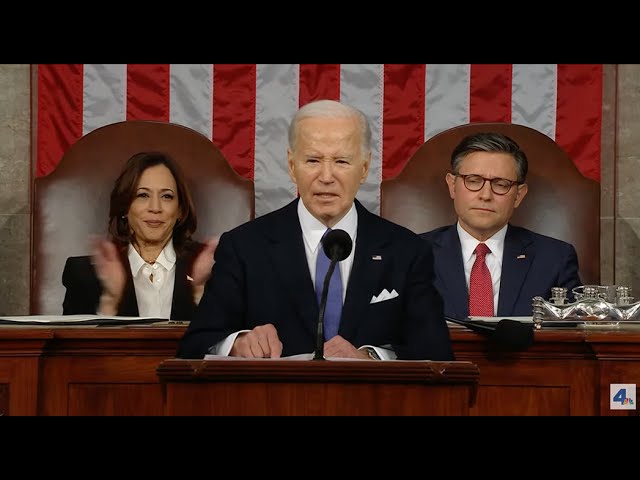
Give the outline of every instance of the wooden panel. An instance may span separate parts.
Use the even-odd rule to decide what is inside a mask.
[[[18,416],[33,415],[37,415],[38,395],[39,361],[38,357],[32,357],[28,356],[11,358],[0,355],[0,383],[4,388],[0,387],[0,414]]]
[[[181,383],[172,383],[167,385],[166,415],[279,415],[332,415],[336,416],[409,415],[467,415],[469,411],[469,386],[440,385],[436,387],[423,385],[379,384],[315,384],[293,383],[209,383],[205,384]]]
[[[409,361],[389,362],[343,361],[232,360],[196,361],[174,359],[163,362],[157,371],[165,386],[166,396],[165,415],[440,415],[467,415],[474,401],[478,378],[478,367],[470,362],[431,362]]]
[[[597,415],[599,411],[598,362],[590,345],[584,341],[586,332],[580,330],[536,332],[536,344],[523,352],[499,352],[488,348],[486,343],[477,334],[455,329],[452,333],[457,359],[471,361],[477,364],[481,372],[477,404],[471,411],[472,415],[575,415],[584,416]],[[498,400],[497,392],[504,392],[504,401]],[[566,398],[560,392],[566,392]]]
[[[2,326],[0,330],[0,384],[4,386],[0,388],[0,414],[17,416],[36,415],[38,407],[39,377],[40,356],[46,344],[53,336],[50,330],[38,328],[24,328],[8,326]]]
[[[43,415],[69,415],[71,411],[86,415],[93,409],[99,412],[133,412],[137,415],[161,415],[162,395],[158,377],[155,372],[161,361],[174,356],[178,341],[184,333],[184,327],[107,327],[103,328],[52,328],[52,338],[43,356],[40,380],[40,397],[38,414]],[[84,385],[85,393],[77,394],[91,396],[89,392],[114,390],[113,394],[106,395],[103,403],[97,400],[84,406],[72,399],[71,394],[73,385]],[[142,397],[146,401],[138,401]]]
[[[477,404],[471,410],[470,415],[509,416],[539,416],[560,415],[565,416],[571,414],[571,391],[569,387],[502,386],[483,385],[479,388]]]
[[[0,384],[0,416],[5,416],[10,414],[9,405],[9,384]]]
[[[636,416],[640,415],[640,409],[637,405],[640,392],[640,361],[602,361],[600,364],[600,393],[599,414],[613,416]],[[610,384],[636,384],[636,408],[633,410],[610,410],[610,397],[611,393]]]
[[[102,384],[69,384],[68,399],[68,415],[79,416],[123,416],[152,415],[159,416],[163,415],[163,405],[161,388],[159,384],[125,384],[106,383]]]
[[[150,356],[116,355],[115,353],[110,356],[105,355],[91,356],[82,355],[66,357],[56,357],[48,358],[44,365],[42,381],[43,399],[40,410],[41,415],[58,415],[93,414],[98,415],[103,413],[89,413],[93,407],[98,412],[123,412],[132,411],[131,406],[136,405],[136,415],[162,415],[162,392],[155,372],[158,366],[167,356]],[[85,393],[78,393],[80,399],[92,392],[105,392],[113,388],[113,395],[107,396],[104,405],[99,402],[89,403],[85,407],[79,406],[78,401],[72,398],[71,393],[77,391],[78,385],[82,385]],[[118,416],[122,413],[112,413]]]
[[[540,395],[536,390],[540,388],[565,389],[572,394],[568,398],[569,413],[573,415],[595,415],[597,411],[598,393],[593,381],[597,375],[597,363],[592,360],[521,360],[515,363],[504,360],[495,359],[478,362],[481,374],[478,403],[475,413],[480,414],[494,415],[495,403],[483,403],[483,389],[490,387],[508,387],[511,392],[519,390],[521,396]],[[506,411],[520,415],[565,415],[564,410],[551,409],[545,412],[541,412],[542,404],[536,405],[530,411],[528,402],[509,407]]]

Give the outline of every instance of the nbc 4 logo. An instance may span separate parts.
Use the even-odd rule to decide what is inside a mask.
[[[636,396],[636,384],[610,384],[610,410],[636,410],[636,405],[637,401]]]

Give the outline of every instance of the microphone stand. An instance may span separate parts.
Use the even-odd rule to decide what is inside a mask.
[[[324,353],[324,317],[328,294],[329,283],[337,262],[337,255],[332,255],[332,258],[324,280],[323,287],[319,309],[319,314],[317,327],[316,348],[313,360],[325,360]]]

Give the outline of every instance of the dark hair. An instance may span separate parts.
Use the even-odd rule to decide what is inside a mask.
[[[528,170],[528,161],[525,153],[520,148],[518,144],[508,136],[498,133],[492,132],[490,133],[479,133],[470,135],[464,138],[456,147],[453,151],[451,158],[451,168],[453,173],[457,173],[461,163],[468,154],[479,151],[510,154],[514,158],[516,165],[517,181],[525,183]]]
[[[159,165],[163,165],[169,169],[176,182],[178,199],[181,211],[181,216],[173,229],[173,240],[176,253],[180,254],[191,238],[197,227],[197,219],[191,194],[184,177],[178,166],[169,155],[158,152],[140,152],[130,157],[115,183],[110,196],[109,226],[109,232],[117,246],[123,251],[133,239],[127,217],[130,206],[134,199],[141,176],[149,168]]]

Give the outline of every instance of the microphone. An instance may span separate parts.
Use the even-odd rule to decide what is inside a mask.
[[[516,320],[504,319],[499,320],[495,325],[484,323],[475,322],[468,320],[459,320],[445,315],[445,320],[461,325],[477,333],[487,336],[494,345],[499,346],[507,350],[516,351],[523,351],[530,347],[534,341],[534,334],[532,326]]]
[[[322,246],[325,254],[330,260],[330,264],[324,279],[319,311],[317,327],[316,348],[313,360],[325,360],[324,355],[324,317],[327,300],[329,283],[334,270],[337,263],[345,259],[350,255],[352,248],[352,242],[351,238],[344,230],[336,229],[329,232],[325,235],[322,241]]]

